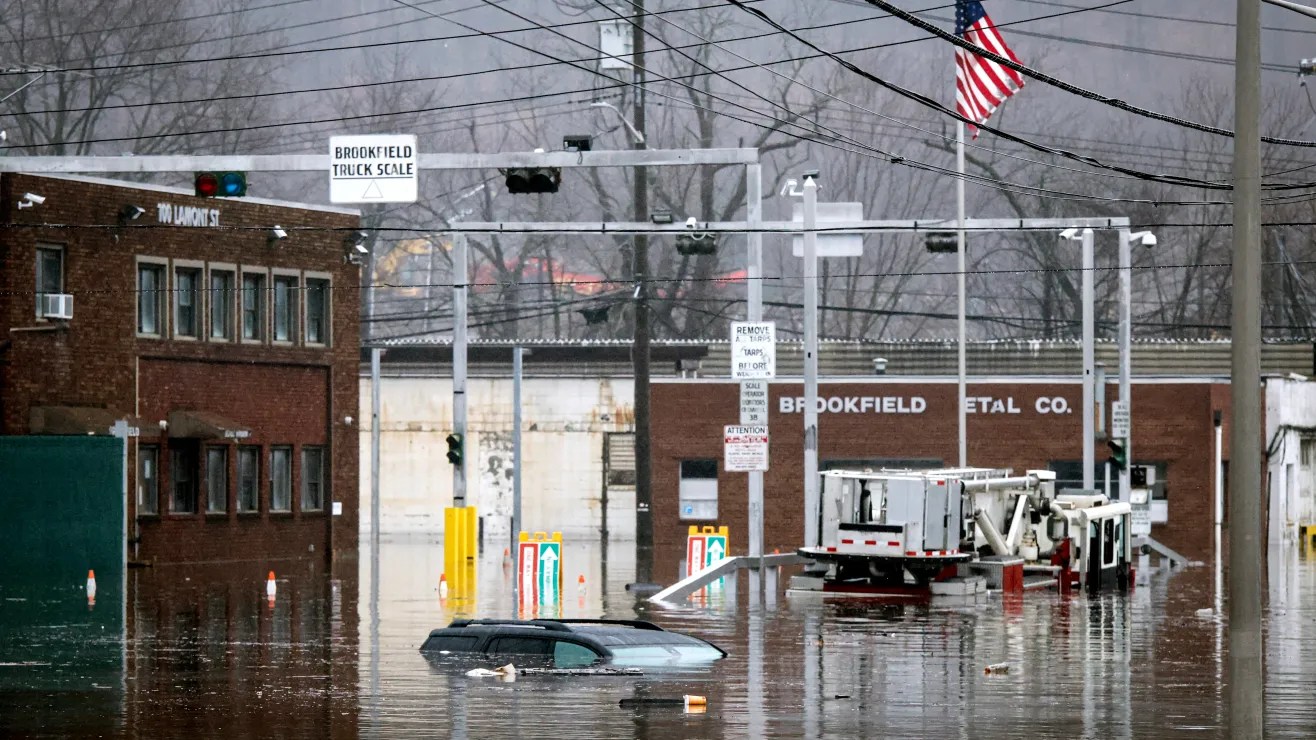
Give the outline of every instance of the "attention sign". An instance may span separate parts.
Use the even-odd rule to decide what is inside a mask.
[[[724,469],[730,472],[768,471],[768,428],[764,426],[750,426],[728,425],[724,431]]]
[[[359,136],[336,136],[330,138],[330,202],[335,203],[357,204],[368,203],[414,203],[418,195],[418,171],[415,135],[363,135]]]

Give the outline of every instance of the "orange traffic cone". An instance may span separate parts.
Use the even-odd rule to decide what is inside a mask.
[[[266,593],[269,606],[272,608],[275,601],[277,588],[274,571],[270,570],[268,574],[266,586]]]
[[[448,594],[448,586],[446,578],[446,573],[441,573],[438,589],[440,599],[445,599]]]
[[[86,590],[89,607],[90,606],[94,605],[97,587],[95,579],[94,570],[89,569],[86,584]]]

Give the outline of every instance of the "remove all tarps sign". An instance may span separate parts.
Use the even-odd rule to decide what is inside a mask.
[[[732,322],[730,331],[731,347],[731,374],[733,379],[742,380],[771,379],[775,377],[775,324],[771,322]]]
[[[728,425],[724,431],[724,469],[731,472],[767,471],[769,466],[768,459],[768,428],[762,425],[750,426]]]

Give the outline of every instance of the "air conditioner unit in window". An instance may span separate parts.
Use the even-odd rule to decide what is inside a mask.
[[[69,294],[42,294],[41,299],[41,315],[45,318],[69,320],[73,319],[73,296]]]

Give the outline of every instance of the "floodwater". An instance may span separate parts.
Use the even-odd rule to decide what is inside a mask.
[[[473,600],[438,594],[443,549],[438,541],[410,540],[383,544],[376,581],[369,553],[334,578],[304,566],[279,571],[273,607],[265,596],[265,566],[160,567],[129,571],[126,604],[116,584],[102,584],[96,605],[88,607],[81,583],[18,588],[0,582],[0,737],[515,737],[815,737],[990,738],[1225,737],[1224,630],[1216,611],[1217,571],[1210,565],[1173,572],[1143,568],[1134,593],[1090,598],[1031,592],[1022,602],[1004,603],[994,597],[977,604],[903,603],[784,594],[753,608],[733,584],[679,608],[640,604],[624,587],[633,574],[633,544],[567,543],[563,556],[566,585],[560,616],[641,617],[712,640],[731,654],[711,667],[632,676],[477,678],[426,661],[416,650],[428,630],[460,615],[513,616],[510,564],[504,564],[501,545],[486,548]],[[1316,560],[1278,549],[1271,554],[1267,647],[1267,724],[1270,737],[1312,737],[1316,723]],[[708,697],[707,711],[689,714],[680,706],[621,707],[622,698],[679,698],[687,693]],[[986,674],[986,665],[1008,663],[1007,673]]]

